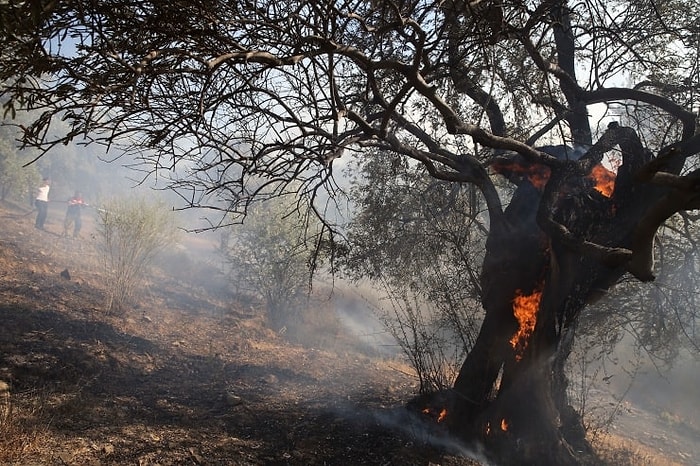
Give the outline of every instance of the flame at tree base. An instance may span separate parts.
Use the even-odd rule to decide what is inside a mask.
[[[446,408],[442,408],[436,417],[436,422],[439,423],[443,422],[446,419],[448,412]],[[430,416],[434,416],[435,412],[429,408],[423,408],[422,413]]]
[[[500,430],[503,432],[507,432],[509,428],[509,424],[507,420],[503,418],[500,423]],[[491,435],[492,431],[490,422],[487,422],[485,428],[485,432],[486,436]]]

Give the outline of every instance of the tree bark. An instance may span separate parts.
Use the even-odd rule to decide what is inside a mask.
[[[558,272],[551,267],[551,245],[536,222],[536,211],[541,194],[526,181],[519,188],[504,215],[506,227],[492,233],[489,239],[482,277],[483,303],[486,313],[484,321],[474,347],[464,362],[454,386],[457,401],[448,419],[463,437],[480,439],[490,452],[497,452],[496,461],[506,464],[575,464],[575,458],[558,429],[558,413],[552,392],[551,360],[556,351],[555,294],[548,283],[559,283],[551,277]],[[516,294],[529,295],[545,282],[536,328],[522,354],[518,354],[511,341],[518,328],[518,322],[513,314],[513,301]]]
[[[573,343],[573,330],[582,309],[616,282],[634,262],[635,252],[623,263],[612,265],[582,248],[571,248],[572,238],[557,237],[556,231],[542,229],[542,204],[547,201],[539,190],[523,178],[500,222],[494,222],[488,241],[482,276],[484,321],[474,347],[467,357],[454,384],[455,401],[448,419],[449,426],[462,437],[482,442],[498,464],[531,464],[556,465],[579,464],[581,455],[591,454],[579,416],[567,401],[564,367]],[[605,198],[591,187],[559,200],[550,207],[549,221],[562,226],[579,241],[587,240],[604,250],[624,250],[638,247],[639,228],[646,228],[642,221],[668,193],[663,189],[640,189],[634,175],[650,163],[650,157],[633,132],[614,126],[581,164],[590,169],[599,155],[617,145],[623,152],[623,161],[612,198]],[[541,289],[534,328],[524,347],[517,348],[512,342],[520,324],[514,314],[515,296],[528,295]],[[572,170],[568,173],[553,173],[549,183],[566,183],[566,177],[584,176]]]

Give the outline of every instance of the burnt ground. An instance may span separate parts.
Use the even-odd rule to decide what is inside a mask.
[[[434,420],[404,408],[417,391],[416,381],[400,358],[381,355],[362,346],[339,324],[329,300],[320,298],[306,316],[307,333],[304,345],[289,342],[289,336],[269,331],[256,304],[237,300],[216,267],[200,260],[206,247],[194,242],[161,262],[144,284],[138,300],[122,316],[105,313],[106,285],[94,249],[89,214],[81,240],[60,237],[62,214],[60,207],[51,211],[46,232],[33,229],[33,212],[16,206],[0,203],[0,465],[355,465],[448,466],[485,464],[463,457],[466,450],[448,441]],[[624,444],[626,450],[620,454],[618,437],[608,437],[604,445],[614,464],[691,464],[657,452],[662,447]]]
[[[424,465],[476,465],[442,446],[440,431],[403,407],[416,391],[415,381],[401,360],[373,355],[357,346],[329,314],[323,318],[323,302],[315,315],[317,335],[313,345],[298,345],[267,329],[255,306],[236,302],[213,267],[190,259],[180,250],[178,260],[164,260],[147,281],[137,303],[121,316],[107,315],[105,285],[91,239],[89,215],[81,239],[60,238],[62,211],[55,207],[44,231],[33,229],[34,213],[6,204],[0,206],[0,447],[0,464],[35,465]]]

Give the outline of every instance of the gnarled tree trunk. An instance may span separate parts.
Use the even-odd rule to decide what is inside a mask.
[[[578,464],[582,452],[589,453],[580,420],[567,400],[564,367],[573,339],[572,332],[582,308],[615,283],[626,270],[619,256],[590,254],[581,244],[586,240],[614,251],[625,251],[638,235],[637,226],[651,205],[666,194],[663,189],[653,188],[640,191],[631,176],[650,160],[635,135],[613,126],[577,165],[588,170],[615,144],[623,150],[623,161],[612,198],[606,198],[585,181],[585,172],[552,173],[548,183],[559,183],[558,193],[563,183],[581,186],[569,197],[557,197],[554,203],[547,207],[547,191],[540,191],[523,176],[501,222],[492,223],[482,275],[483,303],[486,315],[474,347],[465,360],[454,386],[454,405],[448,418],[451,428],[464,438],[481,441],[494,459],[503,464]],[[535,313],[530,330],[522,328],[528,326],[515,316],[521,299],[528,299]],[[557,233],[563,229],[567,235]]]

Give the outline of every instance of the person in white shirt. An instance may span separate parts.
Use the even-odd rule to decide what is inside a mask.
[[[38,193],[35,199],[35,205],[38,211],[36,219],[35,226],[38,229],[44,229],[44,223],[45,223],[48,211],[49,194],[50,188],[50,180],[44,177],[42,185],[38,189]]]

